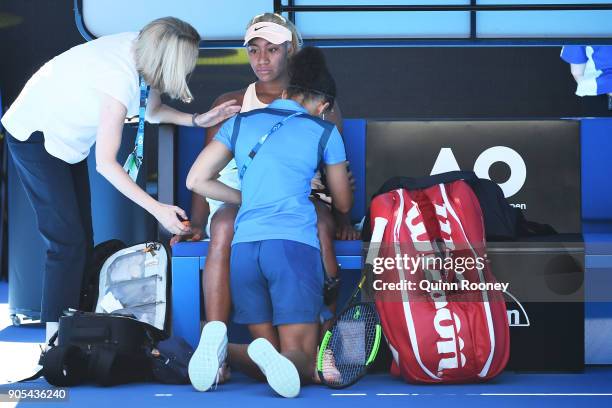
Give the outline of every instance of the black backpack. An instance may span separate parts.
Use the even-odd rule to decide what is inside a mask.
[[[115,315],[76,311],[73,315],[61,316],[59,323],[59,331],[49,340],[48,349],[41,355],[39,363],[43,368],[33,376],[21,381],[27,381],[43,376],[49,384],[62,387],[91,382],[104,386],[134,382],[149,381],[153,379],[151,351],[159,341],[167,337],[164,332],[130,317]],[[57,339],[58,345],[54,345]]]
[[[169,383],[184,383],[188,381],[186,367],[192,352],[189,345],[179,339],[168,342],[169,312],[168,306],[170,295],[169,251],[160,243],[150,242],[128,247],[122,241],[112,240],[97,245],[94,251],[91,267],[86,277],[80,305],[84,311],[68,311],[60,318],[58,332],[50,339],[47,350],[41,354],[39,362],[43,369],[23,382],[43,376],[50,384],[58,386],[71,386],[83,383],[92,382],[102,386],[154,380]]]

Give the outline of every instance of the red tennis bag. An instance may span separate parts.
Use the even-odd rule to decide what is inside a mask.
[[[418,189],[397,189],[375,196],[371,206],[372,243],[377,260],[368,255],[368,263],[375,266],[372,285],[375,291],[375,299],[384,332],[393,356],[391,373],[409,382],[435,383],[481,382],[493,378],[503,370],[509,358],[509,330],[503,293],[488,265],[482,212],[477,199],[470,187],[463,180]]]

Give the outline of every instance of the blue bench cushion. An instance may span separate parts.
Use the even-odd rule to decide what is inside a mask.
[[[177,257],[197,257],[206,256],[208,251],[209,241],[199,241],[195,242],[182,242],[178,243],[172,247],[172,256]],[[362,241],[358,240],[353,241],[335,241],[335,248],[337,256],[361,256]]]
[[[197,257],[206,256],[208,249],[209,241],[198,241],[194,242],[182,242],[175,244],[172,248],[172,257]]]
[[[612,232],[592,232],[588,233],[584,233],[585,248],[585,252],[587,256],[592,255],[612,255]]]

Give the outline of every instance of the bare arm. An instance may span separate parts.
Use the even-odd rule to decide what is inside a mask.
[[[192,119],[192,114],[179,111],[166,105],[161,103],[161,99],[158,91],[152,89],[149,95],[148,106],[147,105],[148,116],[153,122],[168,123],[184,126],[193,126]],[[207,112],[197,115],[194,122],[201,127],[210,127],[218,124],[240,111],[240,105],[236,105],[236,100],[228,100],[223,103],[217,105]]]
[[[359,239],[360,233],[352,227],[349,212],[343,212],[338,209],[334,201],[332,199],[332,212],[337,224],[336,233],[336,238],[342,240],[354,240]],[[337,102],[336,102],[331,112],[325,115],[325,119],[335,124],[341,134],[342,133],[343,127],[343,119],[341,110]],[[347,168],[348,174],[349,184],[352,192],[355,188],[355,180],[351,171]],[[349,165],[348,160],[345,165]],[[329,183],[329,174],[328,177],[328,185]]]
[[[193,239],[198,240],[202,238],[210,213],[210,207],[207,200],[202,196],[196,193],[192,193],[191,216],[191,225],[193,233]],[[244,93],[244,90],[222,95],[213,102],[211,109],[213,109],[222,104],[231,101],[236,100],[241,104]],[[221,126],[225,122],[223,121],[205,129],[205,146],[209,144],[212,140]],[[171,244],[178,242],[183,238],[179,236],[178,237],[172,237]]]
[[[325,115],[325,119],[335,124],[338,130],[342,135],[343,127],[343,119],[341,111],[339,106],[336,101],[333,108],[329,113]],[[349,180],[352,190],[354,190],[355,182],[354,178],[349,168],[348,173]],[[347,160],[346,164],[348,165],[349,163]]]
[[[345,164],[343,161],[342,163],[326,166],[326,171],[328,186],[332,196],[334,206],[337,211],[343,214],[348,214],[353,204],[353,196],[349,181],[347,169]]]
[[[239,190],[232,188],[217,180],[219,172],[225,167],[232,157],[231,151],[221,142],[213,140],[200,154],[191,168],[187,177],[186,185],[189,190],[206,197],[232,204],[241,204],[241,194]]]
[[[191,225],[195,232],[194,239],[199,239],[202,235],[202,231],[204,231],[210,214],[210,207],[206,198],[194,192],[192,195],[191,216]],[[224,122],[223,121],[205,129],[205,137],[204,146],[206,147],[213,139],[217,132]],[[231,98],[224,98],[223,95],[213,102],[211,109],[223,103],[233,99]]]
[[[238,106],[242,106],[244,94],[246,90],[245,89],[241,90],[227,93],[220,96],[214,101],[211,107],[211,110],[223,104],[226,104],[231,101],[237,102]],[[226,119],[212,126],[206,128],[206,137],[205,144],[207,145],[211,142],[218,131],[225,121]]]
[[[122,132],[127,110],[123,104],[105,93],[102,97],[96,140],[96,169],[101,174],[116,188],[127,197],[150,213],[170,232],[176,234],[184,234],[189,232],[189,228],[183,225],[177,217],[177,214],[186,219],[186,213],[178,207],[160,203],[150,196],[131,179],[118,162],[116,157],[121,143]]]

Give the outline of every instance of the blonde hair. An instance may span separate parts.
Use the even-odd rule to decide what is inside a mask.
[[[175,99],[179,99],[185,102],[190,102],[193,98],[187,84],[187,77],[195,68],[198,56],[200,36],[196,29],[188,23],[173,17],[163,17],[155,20],[146,25],[140,32],[135,43],[134,51],[136,66],[139,73],[151,87]]]
[[[247,25],[246,30],[252,25],[256,23],[263,22],[269,22],[273,23],[278,24],[290,30],[292,34],[292,39],[291,43],[292,47],[291,55],[292,55],[299,51],[303,44],[303,41],[301,35],[293,23],[282,16],[278,14],[274,13],[265,13],[253,17]]]

